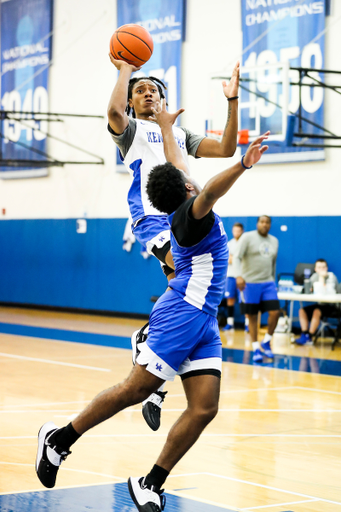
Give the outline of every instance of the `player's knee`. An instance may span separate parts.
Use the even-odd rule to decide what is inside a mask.
[[[203,427],[207,425],[214,419],[218,412],[218,405],[217,403],[213,403],[211,404],[203,407],[199,407],[194,410],[193,413],[195,417],[195,421],[203,425]]]

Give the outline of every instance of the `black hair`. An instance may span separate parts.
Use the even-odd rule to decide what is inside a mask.
[[[185,184],[185,177],[179,169],[169,162],[156,166],[150,172],[146,188],[150,201],[156,209],[167,214],[171,214],[186,200],[187,194],[187,190]]]
[[[272,220],[270,216],[266,215],[260,215],[257,220],[257,224],[261,218],[264,217],[266,217],[269,221],[271,225],[272,221]]]
[[[315,266],[318,262],[325,263],[327,266],[328,267],[327,261],[324,259],[320,258],[315,261]]]
[[[132,99],[132,94],[133,88],[135,84],[142,80],[149,80],[153,82],[157,87],[159,92],[160,98],[163,99],[165,98],[165,94],[164,92],[167,88],[165,84],[160,80],[158,78],[151,76],[147,77],[141,76],[143,77],[137,77],[130,79],[128,86],[128,99],[126,108],[126,112],[129,116],[131,114],[134,119],[136,116],[135,112],[133,108],[129,106],[129,100]]]
[[[244,230],[244,226],[243,224],[239,222],[235,222],[233,225],[233,227],[238,227],[242,229],[243,230]]]

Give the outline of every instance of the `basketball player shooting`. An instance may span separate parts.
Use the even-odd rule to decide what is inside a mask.
[[[60,464],[70,453],[70,448],[85,432],[128,407],[139,403],[155,391],[167,380],[172,381],[176,374],[180,374],[187,400],[187,408],[170,430],[165,444],[155,464],[146,477],[131,477],[128,481],[129,492],[139,512],[161,512],[165,506],[165,497],[161,488],[170,472],[193,445],[218,412],[222,358],[222,347],[216,315],[224,288],[228,261],[227,237],[220,217],[211,210],[217,200],[224,195],[244,172],[258,162],[268,146],[262,146],[269,132],[255,140],[250,146],[240,162],[209,180],[201,192],[187,174],[187,167],[174,136],[172,126],[174,116],[167,113],[164,102],[162,106],[151,110],[162,131],[166,157],[170,162],[156,166],[151,170],[147,185],[147,191],[153,206],[166,213],[172,229],[171,234],[176,276],[170,283],[171,287],[156,303],[151,314],[149,334],[130,374],[125,381],[102,392],[68,425],[60,429],[52,422],[45,423],[39,431],[36,465],[37,475],[44,486],[53,488]]]
[[[108,129],[119,150],[126,169],[132,176],[133,181],[128,194],[129,209],[133,220],[132,230],[138,241],[147,248],[147,251],[158,259],[169,282],[174,276],[174,264],[170,248],[170,231],[167,217],[150,203],[146,190],[146,186],[149,174],[153,167],[166,162],[160,126],[156,122],[153,111],[165,97],[165,85],[159,80],[153,77],[145,77],[131,78],[132,73],[141,69],[122,60],[117,60],[109,53],[111,62],[120,72],[108,106]],[[235,67],[229,82],[222,81],[223,92],[228,101],[227,120],[221,142],[194,133],[182,127],[172,126],[172,131],[178,143],[180,151],[188,169],[188,155],[195,157],[217,158],[233,156],[237,147],[238,117],[239,61]],[[154,430],[159,429],[161,409],[165,394],[164,390],[159,390],[144,402],[142,411],[147,424]],[[132,335],[133,361],[138,350],[137,346],[147,338],[148,324]],[[183,110],[179,109],[173,116],[174,121]]]

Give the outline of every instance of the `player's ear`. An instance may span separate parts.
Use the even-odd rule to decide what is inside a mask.
[[[193,191],[194,189],[193,185],[190,183],[185,183],[185,186],[188,191]]]

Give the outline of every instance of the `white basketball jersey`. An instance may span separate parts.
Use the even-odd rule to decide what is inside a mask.
[[[164,164],[166,160],[164,152],[163,141],[159,125],[153,122],[136,119],[136,132],[132,143],[123,161],[128,171],[133,177],[133,182],[128,193],[128,199],[129,207],[133,221],[134,222],[143,217],[151,215],[166,215],[153,207],[149,200],[146,190],[146,186],[150,170],[157,165]],[[174,136],[179,146],[185,160],[188,164],[188,155],[186,147],[186,134],[180,127],[173,127]]]

